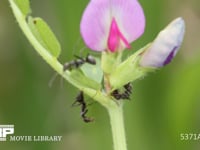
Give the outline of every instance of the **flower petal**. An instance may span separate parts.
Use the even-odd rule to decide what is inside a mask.
[[[160,32],[152,44],[144,53],[141,59],[140,64],[141,66],[146,67],[161,67],[171,62],[171,61],[174,57],[178,51],[180,47],[183,40],[184,35],[185,31],[185,23],[183,19],[181,18],[177,18],[168,25],[165,29]]]
[[[81,34],[87,46],[92,49],[96,51],[102,51],[108,48],[108,47],[107,43],[111,24],[113,18],[115,18],[119,30],[123,36],[129,43],[137,39],[144,32],[145,24],[145,19],[143,11],[138,1],[136,0],[91,0],[84,12],[81,22],[80,26]]]
[[[115,20],[115,18],[113,18],[112,21],[109,34],[108,41],[108,47],[111,52],[114,52],[121,49],[121,48],[123,49],[124,47],[129,48],[130,48],[129,42],[126,39],[122,34],[119,29]]]

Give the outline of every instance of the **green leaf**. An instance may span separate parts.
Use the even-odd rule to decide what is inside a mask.
[[[70,74],[71,78],[72,78],[84,87],[87,88],[95,89],[96,90],[100,90],[101,86],[102,85],[98,83],[93,80],[90,80],[92,79],[86,77],[80,70],[72,70]]]
[[[96,65],[93,65],[86,63],[81,67],[81,69],[84,74],[84,75],[93,80],[97,82],[97,83],[101,83],[103,78],[103,72],[101,68],[100,59],[96,58],[95,57],[96,63]]]
[[[50,54],[57,58],[60,54],[61,50],[61,48],[60,44],[52,31],[45,21],[43,19],[36,17],[38,18],[34,18],[30,17],[28,19],[28,23],[31,30],[35,37],[44,48],[48,50]]]
[[[31,13],[30,3],[29,0],[14,0],[15,3],[19,8],[24,16],[27,16],[27,14]]]

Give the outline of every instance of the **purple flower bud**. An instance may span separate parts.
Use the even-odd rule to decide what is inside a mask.
[[[171,62],[171,61],[174,57],[178,51],[180,47],[183,40],[184,35],[185,31],[185,23],[183,19],[181,18],[177,18],[168,25],[165,29],[160,32],[152,44],[147,49],[142,55],[142,57],[140,61],[140,65],[144,67],[150,67],[156,68],[164,66]]]

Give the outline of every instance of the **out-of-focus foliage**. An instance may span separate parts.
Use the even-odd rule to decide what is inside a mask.
[[[38,56],[22,33],[17,24],[10,8],[7,0],[2,0],[0,6],[0,124],[15,124],[15,135],[63,135],[62,142],[52,143],[54,142],[39,143],[29,142],[0,142],[0,149],[25,150],[93,150],[108,150],[112,149],[112,142],[110,129],[106,110],[98,104],[86,97],[87,102],[93,104],[88,106],[89,111],[87,116],[92,116],[96,119],[94,123],[87,124],[83,123],[80,117],[80,107],[71,107],[78,91],[67,83],[61,84],[62,79],[58,77],[53,83],[52,87],[47,86],[54,74],[53,70]],[[127,101],[124,108],[128,147],[131,150],[137,149],[142,150],[198,150],[200,146],[200,141],[180,141],[180,133],[200,133],[200,118],[199,114],[200,102],[200,51],[200,32],[199,28],[200,24],[200,2],[196,0],[187,1],[175,0],[166,0],[162,1],[156,0],[148,1],[144,0],[140,0],[145,12],[147,25],[144,35],[138,40],[132,44],[133,50],[125,52],[128,55],[154,39],[158,32],[174,18],[181,16],[186,20],[186,35],[183,46],[177,56],[171,64],[154,73],[150,74],[142,80],[134,82],[134,89],[131,101]],[[37,0],[31,0],[31,7],[34,11],[33,16],[38,17],[42,17],[52,28],[61,43],[63,50],[59,58],[63,63],[74,58],[74,55],[86,56],[88,52],[87,49],[81,50],[85,47],[80,37],[79,26],[81,15],[88,1],[73,1],[61,0],[53,1],[45,0],[41,1]]]

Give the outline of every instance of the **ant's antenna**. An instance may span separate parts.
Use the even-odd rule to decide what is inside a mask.
[[[75,46],[74,44],[72,51],[73,49],[72,53],[75,54],[78,46],[80,45],[81,41],[81,37],[79,36],[77,41],[75,42]]]
[[[77,55],[74,55],[74,57],[80,59],[81,60],[85,60],[83,58]]]
[[[79,50],[80,56],[82,56],[83,51],[88,47],[85,46]]]
[[[77,47],[79,46],[80,47],[81,44],[82,46],[82,39],[79,35],[79,37],[75,44],[73,48],[73,54],[77,53],[75,52],[78,51],[78,48],[79,50],[79,54],[82,58],[85,48],[86,49],[88,48],[85,46],[80,49]]]

